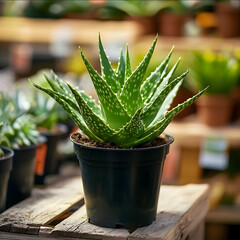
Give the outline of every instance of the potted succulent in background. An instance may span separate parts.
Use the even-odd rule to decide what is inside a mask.
[[[35,179],[35,184],[45,184],[45,177],[52,174],[57,174],[59,169],[60,163],[58,157],[57,147],[60,140],[64,138],[68,130],[66,125],[59,123],[59,117],[58,113],[59,107],[52,99],[47,96],[40,93],[35,93],[33,98],[34,100],[29,112],[33,118],[33,120],[36,124],[39,131],[42,135],[46,137],[47,140],[46,145],[46,156],[38,159],[43,162],[38,162],[38,167],[36,164]],[[40,166],[42,166],[40,171]]]
[[[160,13],[158,18],[159,27],[159,31],[158,29],[159,34],[166,36],[183,36],[184,34],[184,26],[188,18],[190,17],[189,12],[190,7],[194,4],[194,1],[190,1],[180,0],[178,1],[166,1],[169,5],[167,9]]]
[[[105,5],[105,8],[117,9],[120,10],[128,15],[127,19],[129,19],[137,22],[140,26],[142,30],[142,35],[149,34],[155,34],[158,30],[156,16],[158,12],[164,9],[169,6],[169,5],[168,1],[158,1],[136,0],[134,1],[128,0],[124,1],[119,2],[117,1],[107,1]]]
[[[207,51],[203,52],[197,52],[193,53],[192,70],[192,74],[195,86],[195,88],[200,89],[204,86],[208,85],[209,87],[206,91],[204,95],[196,102],[197,108],[197,112],[199,117],[202,122],[210,126],[222,126],[226,125],[230,122],[232,114],[233,102],[232,95],[233,91],[237,84],[237,75],[238,77],[239,66],[236,60],[228,55],[224,55],[223,53],[215,53],[211,51]]]
[[[8,148],[9,147],[0,146],[0,188],[0,213],[2,213],[5,209],[6,205],[6,201],[8,182],[9,178],[11,169],[12,169],[12,159],[14,154],[12,149]],[[2,138],[2,130],[3,123],[0,123],[0,138]]]
[[[13,164],[12,169],[9,180],[8,185],[6,206],[9,207],[30,196],[32,189],[34,181],[34,167],[36,150],[37,146],[41,141],[40,135],[36,128],[36,126],[32,121],[30,116],[19,112],[19,110],[14,103],[13,99],[1,93],[0,96],[0,113],[1,111],[0,122],[2,123],[1,132],[0,145],[9,147],[14,150]]]
[[[232,37],[236,37],[240,35],[240,5],[239,1],[231,0],[217,0],[215,4],[215,8],[217,24],[218,31],[220,36],[223,37],[227,38]]]
[[[119,63],[117,69],[113,69],[106,55],[99,35],[99,48],[102,76],[97,73],[81,51],[81,55],[95,87],[101,105],[96,104],[91,97],[73,86],[56,77],[51,79],[46,76],[51,88],[44,88],[36,84],[32,83],[37,88],[47,93],[61,105],[82,131],[70,135],[74,144],[74,148],[80,163],[88,220],[94,224],[107,227],[123,226],[125,228],[142,226],[151,224],[155,219],[164,160],[169,150],[169,145],[173,142],[173,138],[168,135],[161,134],[176,114],[195,101],[204,91],[200,92],[171,110],[167,111],[187,72],[170,82],[171,77],[174,72],[174,68],[167,72],[166,70],[172,51],[168,55],[165,59],[148,78],[144,78],[145,74],[156,44],[157,37],[148,52],[135,71],[131,70],[128,48],[125,59],[121,50]]]
[[[24,81],[17,86],[23,100],[18,102],[22,103],[25,101],[28,103],[27,112],[32,117],[32,121],[36,124],[38,131],[46,138],[46,142],[38,146],[35,168],[35,184],[45,184],[46,176],[54,174],[57,174],[60,166],[60,162],[58,156],[57,146],[62,139],[69,136],[68,131],[66,124],[59,122],[64,122],[69,120],[67,115],[57,103],[46,94],[42,93],[38,91],[32,91],[35,89],[29,88],[29,81]],[[39,71],[34,75],[30,78],[32,79],[42,86],[49,86],[42,75],[42,71]],[[43,71],[50,74],[50,72],[48,69],[44,69]],[[69,124],[69,128],[73,127],[73,125]]]

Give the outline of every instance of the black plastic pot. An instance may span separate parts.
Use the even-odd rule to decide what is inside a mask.
[[[0,146],[4,153],[4,157],[0,157],[0,213],[4,211],[6,206],[6,199],[7,189],[10,172],[12,168],[12,161],[14,153],[12,149],[6,147]]]
[[[60,140],[64,138],[67,132],[67,127],[63,124],[58,124],[58,130],[60,131],[54,132],[42,132],[42,135],[46,137],[47,141],[47,149],[46,156],[44,160],[44,171],[41,173],[35,173],[35,184],[45,184],[45,177],[49,175],[56,174],[58,173],[60,162],[58,161],[57,152],[57,146]]]
[[[8,208],[14,205],[30,196],[31,194],[34,182],[34,167],[36,150],[37,146],[36,145],[32,145],[27,147],[23,147],[19,149],[14,149],[13,165],[8,184],[7,199],[6,207]]]
[[[157,205],[161,181],[163,167],[165,158],[169,150],[169,146],[173,141],[172,137],[168,135],[168,143],[156,147],[129,149],[110,149],[91,147],[79,144],[72,140],[74,144],[74,148],[80,163],[88,220],[95,225],[114,228],[120,226],[126,228],[145,226],[151,224],[156,218]]]

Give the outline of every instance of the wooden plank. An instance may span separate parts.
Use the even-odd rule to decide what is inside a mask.
[[[63,237],[59,237],[57,238],[53,236],[49,235],[40,235],[38,236],[34,235],[20,234],[14,233],[0,232],[0,240],[57,240],[75,240],[77,239],[75,238]],[[90,239],[79,238],[77,240],[88,240]]]
[[[199,223],[197,227],[191,232],[190,233],[188,237],[187,236],[187,240],[204,240],[205,232],[205,221],[201,221],[203,222]]]
[[[67,179],[48,188],[44,189],[35,189],[31,197],[16,205],[6,211],[0,215],[0,231],[5,231],[21,233],[34,234],[38,234],[41,225],[46,225],[68,210],[74,205],[78,203],[83,200],[83,195],[81,177]]]
[[[200,36],[196,37],[186,36],[179,36],[175,37],[165,36],[159,36],[158,38],[158,42],[156,48],[160,49],[167,52],[171,49],[174,44],[175,46],[175,50],[173,51],[184,51],[182,52],[189,51],[202,50],[206,50],[210,49],[214,51],[228,51],[232,52],[235,48],[239,47],[239,37],[235,38],[231,38],[225,39],[220,37]],[[134,46],[135,50],[139,52],[143,51],[147,51],[148,48],[151,44],[152,40],[155,36],[153,36],[149,35],[140,37]]]
[[[79,210],[59,224],[52,230],[52,235],[70,237],[81,237],[95,239],[174,239],[184,239],[197,225],[203,219],[207,212],[208,206],[208,185],[203,184],[199,185],[189,184],[191,185],[179,186],[161,186],[161,193],[158,208],[158,213],[156,221],[151,225],[147,227],[139,228],[131,234],[126,229],[114,229],[98,227],[87,222],[85,207],[80,208]]]
[[[162,187],[160,196],[160,200],[158,206],[158,211],[157,220],[151,225],[147,227],[137,229],[136,231],[131,234],[128,239],[150,239],[154,240],[185,239],[192,230],[196,228],[198,224],[202,221],[207,213],[208,209],[208,185],[201,185],[190,184],[186,185],[177,187],[173,186]]]
[[[78,237],[96,239],[109,239],[117,239],[119,240],[126,239],[129,234],[129,232],[125,229],[116,229],[99,227],[92,224],[88,223],[86,215],[86,210],[85,205],[82,207],[68,218],[56,226],[52,232],[53,235],[57,236],[74,237]]]

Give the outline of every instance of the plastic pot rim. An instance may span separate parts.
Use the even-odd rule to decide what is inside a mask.
[[[9,154],[5,154],[4,156],[0,157],[0,161],[8,159],[13,157],[14,155],[14,150],[8,147],[4,146],[0,146],[0,148],[4,150],[9,152]]]
[[[72,139],[72,135],[70,135],[70,140],[75,144],[82,148],[83,148],[91,150],[107,151],[114,152],[129,152],[148,151],[156,149],[163,148],[167,146],[168,146],[174,142],[174,138],[171,135],[165,134],[168,139],[169,140],[165,143],[157,146],[148,147],[134,148],[111,148],[97,147],[85,145],[77,142]]]

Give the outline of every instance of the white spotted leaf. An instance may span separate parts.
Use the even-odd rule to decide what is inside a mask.
[[[151,73],[151,74],[146,80],[143,84],[141,88],[141,92],[143,100],[144,101],[146,100],[152,95],[154,91],[161,82],[165,76],[167,69],[169,60],[170,60],[174,48],[173,46],[171,50],[165,59],[163,61],[156,69],[155,71]]]
[[[142,101],[140,91],[142,82],[143,82],[146,71],[151,58],[156,44],[157,38],[158,37],[156,37],[152,45],[143,60],[136,69],[126,81],[124,84],[123,89],[120,96],[121,101],[129,114],[131,115],[136,112],[137,109],[142,105]]]
[[[117,96],[112,90],[112,89],[107,83],[93,68],[84,55],[81,50],[81,55],[84,62],[86,66],[93,83],[95,88],[102,108],[103,114],[102,114],[105,118],[107,124],[112,128],[116,130],[118,130],[130,120],[130,118]]]
[[[120,89],[120,84],[117,80],[117,78],[113,69],[112,68],[111,64],[106,54],[102,44],[100,34],[99,35],[99,53],[101,66],[102,78],[105,79],[108,85],[111,86],[112,90],[116,93],[118,93],[119,92],[121,88]]]
[[[77,90],[75,90],[69,83],[68,85],[74,96],[77,102],[79,107],[79,111],[82,116],[84,120],[84,121],[94,134],[98,136],[102,139],[105,140],[111,136],[116,132],[108,126],[104,121],[104,120],[99,117],[99,116],[95,114],[82,97],[81,94],[79,94]]]

